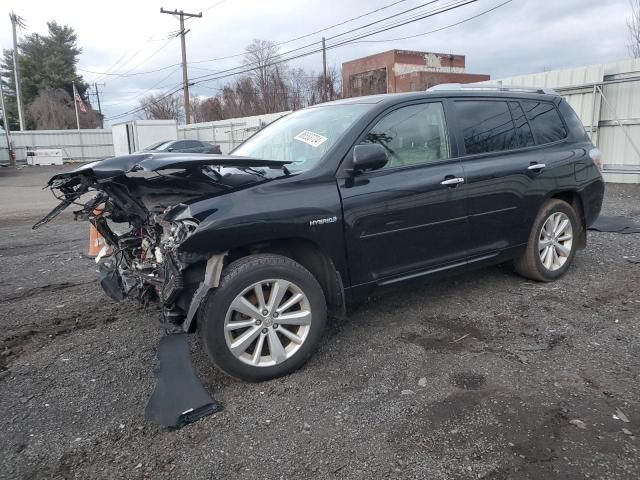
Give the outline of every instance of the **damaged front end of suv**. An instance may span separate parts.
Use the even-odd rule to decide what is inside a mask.
[[[219,155],[165,154],[134,154],[87,164],[71,172],[56,175],[49,180],[48,186],[60,201],[59,205],[32,227],[37,228],[50,221],[70,205],[82,207],[74,212],[75,220],[88,220],[103,238],[106,244],[97,258],[101,286],[110,297],[118,301],[133,297],[145,304],[155,300],[161,303],[166,328],[171,332],[190,331],[193,318],[209,289],[215,286],[220,273],[225,252],[206,253],[189,251],[183,244],[199,230],[200,224],[216,211],[215,207],[201,210],[198,219],[190,216],[190,204],[222,195],[288,174],[284,162]],[[94,193],[92,198],[80,201],[81,197]]]

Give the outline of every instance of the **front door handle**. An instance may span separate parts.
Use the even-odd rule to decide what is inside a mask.
[[[439,183],[442,185],[453,187],[454,187],[459,184],[464,183],[464,178],[460,177],[455,177],[453,178],[449,178],[442,181]]]
[[[533,163],[535,164],[531,164],[527,169],[530,171],[539,171],[545,168],[546,166],[546,164],[542,163]]]

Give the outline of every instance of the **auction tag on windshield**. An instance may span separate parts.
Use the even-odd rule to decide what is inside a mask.
[[[319,146],[327,140],[328,138],[314,132],[308,130],[304,130],[294,137],[295,139],[308,144],[315,148]]]

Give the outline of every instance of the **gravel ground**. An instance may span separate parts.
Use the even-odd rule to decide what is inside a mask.
[[[115,303],[102,294],[96,281],[92,261],[85,257],[88,225],[73,222],[69,213],[33,233],[29,226],[54,203],[38,189],[57,168],[0,169],[0,263],[4,280],[0,286],[0,479],[63,478],[220,478],[332,478],[527,479],[640,478],[640,336],[640,267],[624,257],[640,259],[640,235],[590,233],[588,249],[579,252],[567,277],[553,284],[524,281],[504,265],[436,283],[424,283],[382,293],[367,304],[350,310],[349,320],[333,320],[318,352],[303,369],[283,379],[259,384],[237,383],[213,369],[197,340],[192,343],[194,363],[206,387],[225,405],[223,411],[177,431],[160,430],[145,421],[143,410],[152,389],[154,350],[162,333],[155,308],[143,309],[133,302]],[[604,213],[628,215],[640,222],[640,186],[608,185]],[[628,423],[614,417],[618,409]]]

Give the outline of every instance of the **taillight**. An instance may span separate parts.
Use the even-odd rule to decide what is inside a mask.
[[[589,155],[592,160],[599,170],[602,170],[603,163],[602,160],[602,154],[601,152],[598,148],[594,148],[589,151]]]

